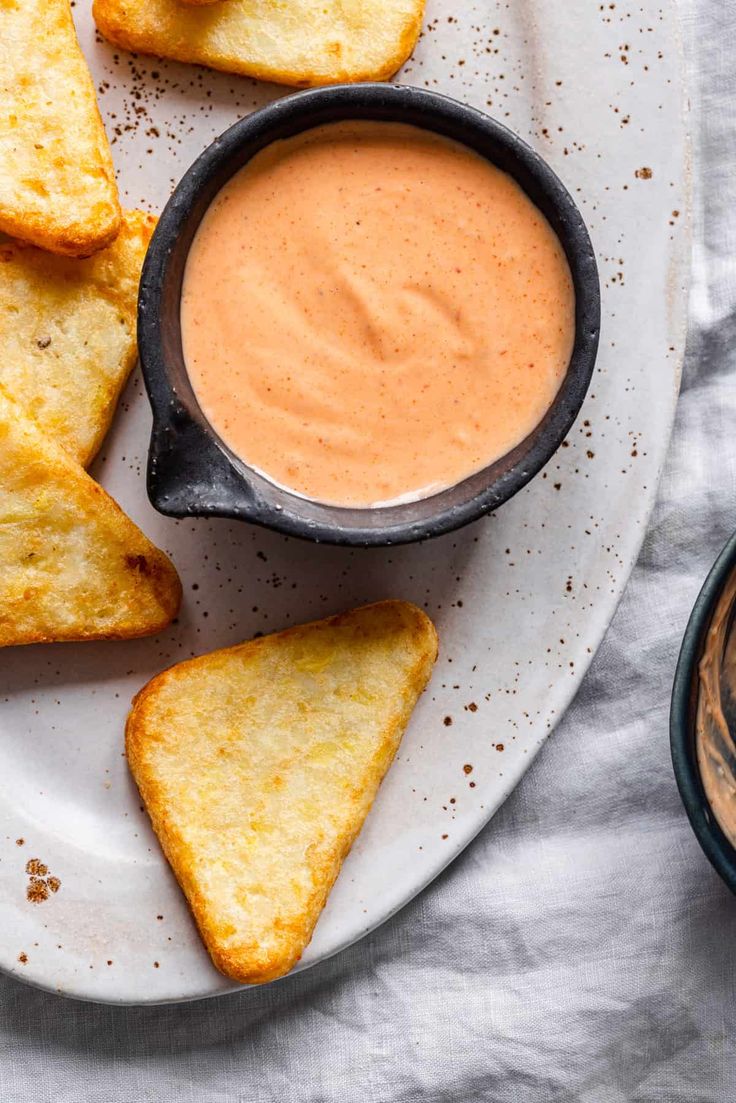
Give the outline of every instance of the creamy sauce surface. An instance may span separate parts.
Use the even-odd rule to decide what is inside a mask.
[[[319,502],[358,507],[417,499],[450,486],[499,458],[524,439],[542,419],[564,379],[574,340],[574,290],[561,244],[544,217],[511,178],[456,142],[404,124],[353,121],[320,127],[268,147],[249,162],[218,194],[201,223],[187,259],[180,316],[186,366],[202,410],[223,441],[244,461],[280,485]]]
[[[736,599],[736,574],[733,575],[721,595],[706,636],[699,668],[699,688],[696,727],[696,750],[699,771],[708,802],[722,831],[732,845],[736,848],[736,747],[729,718],[733,721],[736,710],[736,628],[733,623],[734,603]]]

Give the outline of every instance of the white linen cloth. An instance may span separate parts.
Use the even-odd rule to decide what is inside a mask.
[[[675,787],[668,747],[668,705],[676,655],[692,603],[711,563],[736,523],[736,4],[731,0],[693,0],[683,11],[695,109],[696,225],[690,342],[674,437],[649,535],[621,607],[575,703],[525,779],[487,829],[434,885],[373,935],[326,964],[271,987],[186,1006],[116,1009],[67,1001],[0,977],[0,1103],[445,1103],[573,1103],[732,1103],[736,1098],[736,901],[707,864],[688,825]]]

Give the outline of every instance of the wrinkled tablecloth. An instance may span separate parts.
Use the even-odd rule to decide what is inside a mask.
[[[322,966],[267,988],[192,1005],[120,1009],[69,1002],[0,978],[0,1103],[324,1103],[557,1103],[733,1103],[736,1099],[736,901],[712,871],[689,828],[673,779],[668,746],[668,697],[681,636],[702,579],[736,523],[736,6],[733,0],[692,0],[683,9],[693,111],[696,180],[694,268],[689,346],[674,436],[650,530],[624,600],[573,706],[524,780],[488,828],[432,887],[372,936]]]

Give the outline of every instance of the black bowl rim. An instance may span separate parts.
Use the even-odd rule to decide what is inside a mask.
[[[692,610],[684,635],[675,673],[670,710],[670,742],[672,762],[678,789],[690,823],[701,847],[715,869],[731,890],[736,894],[736,851],[724,834],[710,808],[701,779],[695,752],[695,728],[698,693],[698,667],[717,601],[736,567],[736,532],[727,542],[707,576]]]
[[[412,542],[452,531],[496,509],[525,486],[557,452],[580,411],[593,374],[600,335],[600,286],[594,250],[585,222],[572,196],[543,157],[504,124],[472,107],[435,92],[413,86],[369,83],[331,86],[297,92],[277,100],[239,120],[213,141],[185,172],[161,214],[145,257],[138,300],[138,345],[143,374],[154,417],[147,477],[149,499],[159,512],[172,516],[219,516],[250,521],[289,535],[327,543],[352,546],[382,546]],[[243,499],[224,503],[186,501],[186,492],[172,496],[159,473],[157,461],[166,433],[157,433],[177,398],[159,345],[161,301],[168,260],[177,237],[188,218],[194,197],[217,167],[227,163],[253,134],[282,123],[286,114],[333,105],[344,119],[346,107],[395,110],[399,122],[403,106],[420,102],[430,130],[432,119],[477,127],[535,180],[556,210],[567,237],[566,252],[576,290],[576,339],[566,377],[543,421],[505,458],[520,454],[507,470],[462,502],[418,520],[391,523],[392,511],[402,510],[402,505],[355,510],[324,504],[324,510],[336,518],[332,524],[315,523],[299,516],[300,496],[287,494],[294,508],[287,511],[253,495],[252,484],[259,477],[231,452],[199,409],[197,417],[208,440],[219,450],[219,466],[226,474],[229,495],[239,483]],[[339,521],[347,512],[373,517],[374,524],[346,526]],[[178,422],[195,421],[188,410],[177,409]],[[386,523],[378,528],[374,520],[383,516]]]

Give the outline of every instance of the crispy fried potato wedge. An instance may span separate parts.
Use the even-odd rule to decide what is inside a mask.
[[[140,211],[125,212],[120,233],[108,248],[86,259],[60,257],[15,241],[0,241],[0,383],[16,402],[85,467],[94,457],[108,429],[122,389],[136,360],[136,306],[141,267],[156,220],[154,216]]]
[[[0,646],[67,640],[134,637],[152,634],[167,626],[178,611],[182,588],[174,567],[108,496],[59,445],[52,441],[0,389]]]
[[[273,82],[301,86],[389,79],[412,53],[421,27],[425,0],[225,0],[211,5],[191,7],[174,0],[93,0],[93,15],[102,34],[122,48],[195,63]]]
[[[0,230],[58,254],[84,257],[108,245],[118,233],[121,217],[110,149],[98,109],[93,82],[76,38],[69,0],[0,0]]]
[[[415,703],[429,679],[437,653],[437,635],[429,619],[415,605],[388,600],[184,662],[155,677],[137,696],[127,724],[127,758],[163,849],[188,900],[205,943],[217,968],[240,983],[262,983],[286,974],[301,957],[348,851],[360,830],[382,780],[393,759]]]

